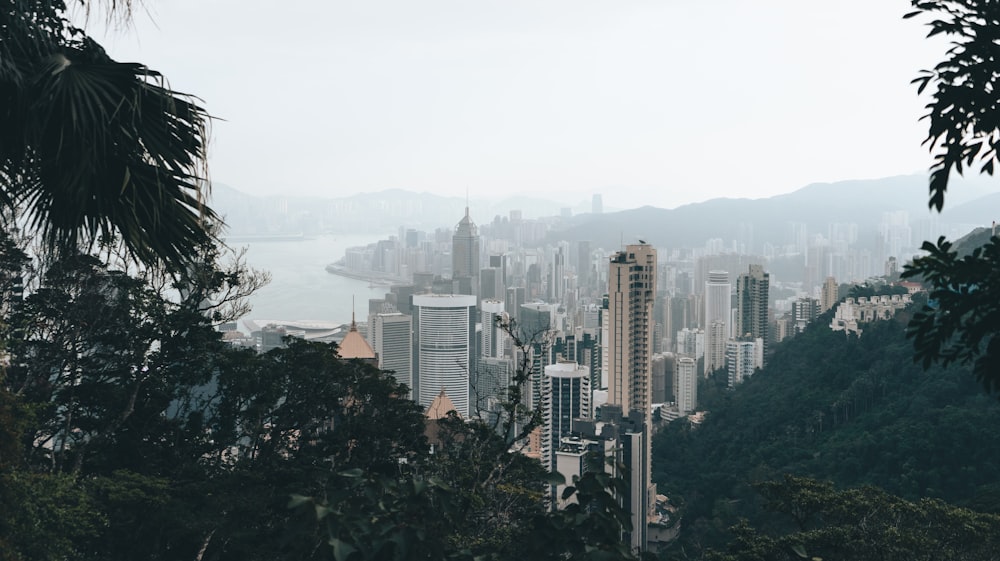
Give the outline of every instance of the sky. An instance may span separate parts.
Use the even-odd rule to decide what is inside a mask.
[[[129,27],[106,30],[93,19],[87,27],[116,60],[141,62],[164,74],[174,89],[199,96],[213,117],[209,162],[212,180],[254,195],[316,195],[336,197],[395,188],[495,200],[510,195],[542,196],[575,204],[600,192],[606,207],[658,206],[668,208],[717,197],[763,197],[789,192],[811,183],[909,174],[925,170],[932,160],[921,143],[926,134],[923,104],[910,80],[942,57],[943,43],[925,40],[926,28],[918,21],[901,19],[910,6],[907,0],[359,0],[271,0],[144,0]]]

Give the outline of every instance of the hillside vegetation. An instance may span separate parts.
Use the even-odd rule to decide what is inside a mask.
[[[779,527],[781,519],[763,509],[764,501],[752,484],[783,479],[786,474],[830,481],[839,489],[870,485],[912,502],[927,497],[985,512],[1000,512],[1000,434],[995,429],[1000,423],[1000,401],[984,393],[967,369],[934,367],[925,371],[913,362],[913,349],[903,332],[910,313],[904,311],[891,321],[868,325],[860,338],[829,330],[829,313],[819,319],[804,333],[778,346],[767,367],[734,391],[727,391],[711,379],[701,389],[701,406],[711,411],[704,423],[696,429],[680,419],[655,436],[653,474],[660,490],[683,508],[682,539],[674,548],[688,556],[709,547],[720,548],[733,538],[728,529],[745,517],[757,528]]]

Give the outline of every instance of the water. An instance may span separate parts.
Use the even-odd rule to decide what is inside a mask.
[[[318,320],[339,323],[350,323],[353,296],[358,319],[363,322],[367,318],[369,298],[382,298],[389,289],[385,286],[370,286],[368,282],[326,273],[325,266],[343,258],[346,248],[365,245],[387,237],[374,235],[328,235],[297,241],[255,241],[248,244],[247,262],[253,268],[270,271],[273,281],[249,298],[253,310],[242,319],[269,320]]]

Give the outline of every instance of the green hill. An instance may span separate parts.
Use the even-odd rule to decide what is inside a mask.
[[[829,312],[802,334],[777,346],[767,368],[733,391],[723,390],[709,381],[701,388],[702,406],[710,412],[705,422],[694,429],[684,420],[675,421],[654,438],[653,477],[662,492],[683,508],[681,545],[691,550],[722,546],[728,539],[726,529],[743,517],[762,527],[770,522],[750,484],[791,474],[827,480],[842,488],[871,484],[907,499],[930,497],[988,512],[1000,511],[1000,402],[984,393],[966,368],[921,370],[913,361],[912,344],[903,336],[908,313],[901,313],[892,321],[867,325],[862,338],[828,330]]]

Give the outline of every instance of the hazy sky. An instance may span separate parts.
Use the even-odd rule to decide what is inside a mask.
[[[908,0],[682,0],[637,1],[539,0],[365,0],[359,1],[147,0],[129,29],[98,36],[117,60],[142,62],[165,74],[174,88],[200,96],[215,117],[210,158],[212,179],[252,194],[321,194],[336,196],[394,188],[478,197],[529,194],[563,197],[568,205],[602,192],[606,206],[674,206],[715,197],[758,197],[787,192],[809,183],[914,173],[931,163],[924,147],[923,103],[909,80],[939,59],[942,46],[924,40],[925,28],[915,20],[902,21]]]

